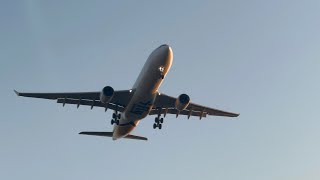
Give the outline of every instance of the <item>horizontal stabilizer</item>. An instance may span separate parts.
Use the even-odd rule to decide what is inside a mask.
[[[78,134],[88,135],[101,136],[112,137],[113,136],[113,132],[81,132]]]
[[[113,132],[80,132],[79,134],[87,135],[100,136],[111,137],[113,136]],[[122,137],[128,139],[143,140],[149,140],[145,137],[138,136],[132,135],[128,135],[124,137]]]

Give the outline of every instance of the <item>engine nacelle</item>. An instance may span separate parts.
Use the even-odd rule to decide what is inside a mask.
[[[175,108],[180,111],[184,110],[189,104],[190,100],[190,97],[189,96],[185,94],[181,94],[176,100],[175,104]]]
[[[103,88],[100,94],[100,101],[105,104],[110,102],[114,94],[114,89],[112,87],[108,86],[107,86]]]

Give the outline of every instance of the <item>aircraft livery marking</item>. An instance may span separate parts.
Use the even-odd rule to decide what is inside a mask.
[[[150,108],[152,104],[151,105],[151,101],[148,101],[144,102],[140,102],[136,104],[133,105],[130,111],[131,113],[135,114],[142,115],[144,112],[149,111]]]

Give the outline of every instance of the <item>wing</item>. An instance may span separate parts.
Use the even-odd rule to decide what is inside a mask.
[[[62,103],[63,105],[68,104],[76,104],[78,108],[81,105],[91,106],[91,108],[96,107],[103,107],[107,109],[108,108],[122,112],[123,112],[128,103],[132,97],[133,91],[129,90],[119,90],[121,91],[116,91],[115,90],[114,95],[109,104],[104,104],[100,102],[100,92],[82,92],[60,93],[22,93],[15,91],[15,93],[19,96],[47,99],[53,100],[57,100],[57,103]]]
[[[154,107],[149,114],[149,115],[162,114],[170,114],[183,115],[187,115],[188,117],[192,116],[196,116],[200,117],[200,118],[208,116],[206,115],[219,116],[236,117],[240,114],[220,110],[200,105],[193,103],[190,102],[186,109],[182,111],[178,112],[175,108],[175,104],[176,98],[163,94],[159,94],[161,95],[157,95],[154,105]]]

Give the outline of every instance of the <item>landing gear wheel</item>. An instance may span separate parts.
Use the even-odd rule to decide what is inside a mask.
[[[121,114],[119,112],[118,117],[119,120],[121,118]]]
[[[155,122],[153,125],[153,129],[156,129],[157,128],[157,124]]]
[[[113,125],[115,122],[113,118],[111,121],[111,125]]]
[[[117,117],[117,116],[114,112],[112,115],[112,118],[116,119]]]
[[[158,127],[160,130],[162,128],[162,124],[159,124]]]
[[[119,125],[119,120],[117,120],[115,121],[116,125]]]
[[[157,123],[159,123],[159,118],[157,116],[155,119],[156,124]]]
[[[163,118],[161,118],[159,122],[162,123],[163,123]]]

